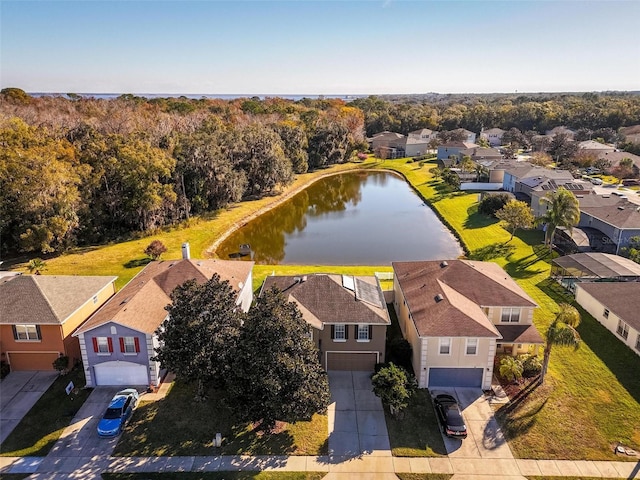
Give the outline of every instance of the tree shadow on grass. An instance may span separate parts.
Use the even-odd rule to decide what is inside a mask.
[[[576,328],[582,340],[607,367],[622,385],[636,401],[640,402],[640,377],[637,373],[640,368],[640,359],[631,348],[624,348],[619,338],[605,327],[573,300],[574,296],[552,278],[548,278],[535,285],[557,303],[565,303],[572,304],[579,312],[581,316],[581,324]]]
[[[499,220],[495,217],[478,212],[478,208],[477,204],[473,205],[467,209],[467,219],[465,220],[464,227],[467,229],[474,229],[481,228],[496,224]]]
[[[512,254],[515,249],[515,246],[511,244],[499,243],[495,243],[472,251],[469,255],[469,260],[486,261],[501,257],[508,258]]]
[[[124,267],[128,269],[131,268],[136,268],[147,265],[148,264],[152,261],[152,259],[148,257],[143,257],[145,258],[133,259],[123,264]]]
[[[537,396],[531,397],[540,385],[539,380],[534,380],[519,392],[506,404],[497,411],[495,416],[503,431],[507,439],[512,439],[527,433],[536,424],[536,416],[545,406],[548,400],[548,396]],[[537,402],[537,405],[531,410],[525,412],[520,410],[531,401]]]
[[[539,262],[539,258],[534,254],[529,255],[529,256],[507,263],[504,268],[511,277],[515,279],[524,279],[533,277],[542,273],[546,270],[537,268],[535,269],[531,268],[535,263]]]

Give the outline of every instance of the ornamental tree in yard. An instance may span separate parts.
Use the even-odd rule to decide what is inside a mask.
[[[235,409],[242,421],[261,422],[260,429],[271,432],[277,421],[295,422],[299,420],[309,420],[314,413],[326,410],[330,400],[328,379],[318,360],[318,351],[308,334],[308,326],[296,305],[287,301],[281,293],[274,289],[263,293],[246,315],[238,343],[237,353],[234,359],[232,375],[228,381],[230,398],[235,402]]]
[[[407,402],[413,392],[414,386],[406,371],[392,363],[382,369],[372,377],[373,392],[376,396],[380,397],[383,403],[389,406],[391,414],[395,416],[403,409],[407,406]]]
[[[524,201],[511,200],[506,205],[496,212],[495,216],[504,222],[504,228],[512,235],[506,243],[510,242],[513,238],[516,230],[520,228],[528,229],[532,227],[534,222],[534,217],[531,209]]]
[[[169,316],[158,333],[161,346],[156,349],[155,359],[160,361],[163,367],[172,371],[181,379],[197,382],[197,398],[204,398],[207,384],[213,382],[219,385],[228,377],[238,338],[240,334],[241,315],[235,303],[236,294],[228,281],[221,281],[219,275],[215,274],[210,280],[203,284],[199,284],[194,280],[190,280],[177,287],[171,294],[172,304],[166,307]]]

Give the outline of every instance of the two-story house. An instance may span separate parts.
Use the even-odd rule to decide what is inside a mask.
[[[491,147],[496,147],[502,145],[502,138],[505,132],[505,130],[498,128],[491,128],[486,130],[482,130],[480,134],[480,138],[486,139]]]
[[[191,279],[203,284],[217,273],[223,281],[228,281],[237,293],[236,304],[244,311],[248,310],[253,299],[252,284],[252,272],[253,262],[214,260],[193,260],[188,258],[151,262],[94,315],[74,334],[79,339],[87,386],[106,385],[158,386],[162,377],[161,364],[152,359],[159,344],[157,330],[169,316],[165,308],[171,303],[170,294],[176,287]]]
[[[376,276],[359,276],[328,274],[311,274],[296,276],[268,276],[264,282],[260,292],[275,288],[282,292],[288,300],[297,305],[309,327],[309,334],[318,348],[321,363],[325,370],[350,370],[373,371],[376,363],[382,363],[385,358],[386,329],[391,323],[383,294]]]
[[[494,263],[463,260],[394,262],[394,305],[402,333],[412,346],[413,352],[412,363],[420,388],[443,387],[473,387],[490,388],[496,353],[515,354],[524,353],[542,344],[543,340],[532,322],[533,312],[537,305],[499,265]]]

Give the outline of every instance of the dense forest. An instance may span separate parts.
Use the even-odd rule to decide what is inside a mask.
[[[24,252],[53,253],[77,246],[125,238],[137,232],[148,232],[247,199],[269,195],[291,182],[296,174],[347,161],[357,152],[367,150],[366,136],[385,130],[406,133],[423,127],[441,131],[463,128],[477,132],[486,127],[515,128],[522,132],[541,132],[562,124],[612,141],[619,127],[640,123],[640,96],[622,93],[532,96],[445,96],[398,98],[366,97],[348,103],[335,99],[240,98],[236,100],[172,98],[144,98],[127,94],[114,99],[88,98],[78,95],[32,97],[20,89],[6,88],[0,92],[0,251],[3,255]]]

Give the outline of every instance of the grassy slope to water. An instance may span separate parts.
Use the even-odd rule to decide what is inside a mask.
[[[579,351],[561,348],[554,348],[547,384],[534,390],[513,406],[498,412],[515,455],[522,458],[557,458],[601,460],[614,458],[611,445],[618,441],[639,448],[640,443],[640,359],[629,349],[623,348],[613,336],[583,311],[583,323],[579,329],[584,341]],[[448,193],[441,183],[434,180],[430,172],[434,164],[408,163],[404,160],[380,161],[371,159],[361,164],[341,165],[328,170],[299,176],[289,192],[324,174],[356,168],[385,168],[401,173],[451,227],[459,237],[472,258],[495,261],[502,266],[540,306],[533,317],[536,325],[543,334],[557,311],[557,301],[570,301],[554,283],[548,280],[550,255],[542,244],[542,234],[537,231],[520,233],[504,247],[510,235],[495,221],[478,214],[476,210],[477,195],[473,193]],[[190,241],[193,258],[202,258],[208,247],[228,229],[276,201],[278,196],[244,203],[214,214],[211,219],[194,219],[189,227],[173,229],[155,236],[102,247],[90,248],[47,260],[49,274],[119,275],[118,286],[122,286],[140,270],[144,247],[153,239],[159,238],[169,249],[163,258],[179,258],[181,242]],[[253,285],[257,289],[263,277],[273,272],[280,274],[298,274],[316,271],[340,273],[370,274],[376,271],[389,271],[389,267],[362,267],[288,266],[256,266]]]

